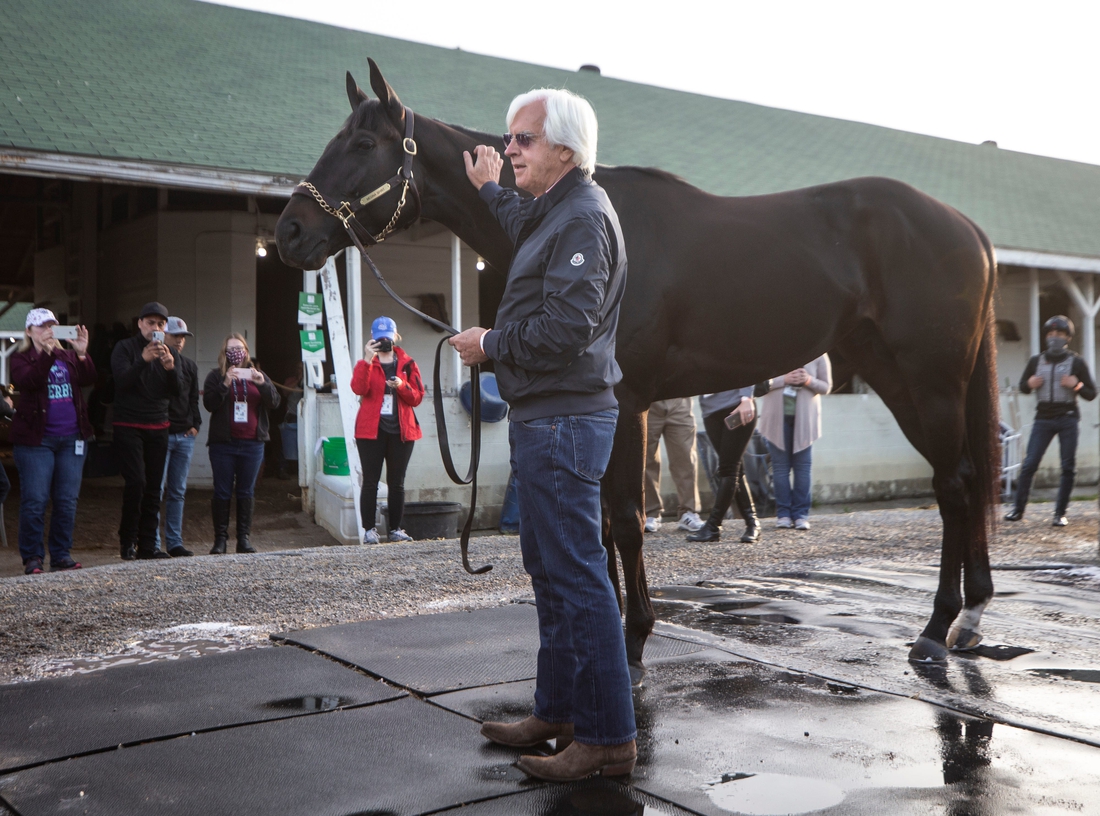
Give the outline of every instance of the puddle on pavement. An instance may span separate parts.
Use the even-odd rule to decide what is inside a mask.
[[[766,773],[753,774],[737,773],[723,775],[722,779],[707,786],[706,792],[714,805],[730,812],[755,816],[786,816],[790,814],[809,813],[838,805],[845,799],[845,793],[841,788],[828,781],[782,774]]]
[[[1072,680],[1088,683],[1100,683],[1100,670],[1090,669],[1057,669],[1033,668],[1025,670],[1030,673],[1038,676]]]
[[[325,711],[353,704],[354,700],[350,698],[335,696],[301,696],[282,699],[264,704],[265,708],[311,711]]]
[[[267,638],[257,634],[258,628],[221,623],[184,624],[156,633],[139,633],[138,637],[126,643],[120,653],[63,659],[49,659],[38,665],[40,677],[53,677],[86,674],[118,666],[143,665],[166,660],[174,660],[268,646]]]

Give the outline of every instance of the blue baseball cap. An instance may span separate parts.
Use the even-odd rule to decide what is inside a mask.
[[[371,330],[372,341],[384,338],[394,340],[396,333],[396,324],[394,320],[388,317],[383,316],[378,318],[372,323]]]

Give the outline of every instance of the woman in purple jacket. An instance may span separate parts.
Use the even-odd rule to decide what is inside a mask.
[[[26,336],[11,359],[11,380],[19,394],[11,431],[16,466],[20,475],[20,503],[19,546],[26,575],[43,572],[43,538],[47,501],[53,501],[49,538],[50,571],[79,569],[81,565],[70,556],[77,503],[86,453],[85,445],[93,435],[81,389],[96,382],[95,364],[87,354],[88,332],[84,326],[77,326],[77,339],[70,341],[72,350],[63,348],[52,332],[58,321],[49,309],[35,308],[26,317]]]

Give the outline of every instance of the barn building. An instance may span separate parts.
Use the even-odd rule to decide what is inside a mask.
[[[1080,326],[1074,345],[1095,369],[1100,245],[1100,167],[865,125],[605,78],[592,69],[568,72],[189,0],[7,0],[0,27],[0,298],[10,306],[0,334],[19,335],[10,317],[31,302],[50,306],[64,322],[86,322],[100,342],[129,331],[141,303],[156,299],[187,320],[197,335],[187,349],[204,372],[215,365],[218,348],[228,331],[244,332],[263,368],[280,381],[294,370],[299,354],[295,313],[304,275],[281,264],[272,244],[274,224],[296,182],[303,177],[348,113],[343,74],[349,69],[367,85],[367,56],[373,57],[401,97],[418,114],[495,133],[503,129],[503,114],[514,95],[538,86],[568,87],[591,100],[600,118],[600,163],[660,166],[713,193],[733,196],[767,193],[865,175],[899,178],[965,212],[990,234],[999,258],[998,363],[1005,419],[1026,433],[1033,403],[1012,391],[1028,357],[1039,349],[1039,325],[1049,314],[1068,313]],[[824,502],[930,494],[930,468],[905,441],[888,411],[873,393],[840,393],[825,399],[825,432],[815,449],[815,497]],[[485,325],[494,297],[475,254],[439,225],[422,223],[371,252],[401,296],[436,309],[457,326]],[[402,313],[372,281],[344,291],[355,356],[364,321],[385,313],[397,318],[406,348],[428,370],[438,333]],[[468,499],[442,474],[429,399],[417,410],[426,438],[416,449],[408,476],[409,500]],[[482,477],[483,524],[494,523],[508,471],[506,428],[486,425]],[[1097,405],[1085,406],[1078,481],[1096,483],[1100,464]],[[456,396],[460,374],[451,360],[442,376],[454,437],[464,438],[467,421]],[[317,434],[340,434],[334,398],[321,396]],[[196,487],[210,484],[209,463],[201,453],[194,458],[191,479]],[[1052,479],[1058,463],[1052,448],[1038,482]]]

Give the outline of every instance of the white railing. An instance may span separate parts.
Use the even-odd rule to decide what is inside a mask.
[[[1003,487],[1003,496],[1006,501],[1013,499],[1014,485],[1018,480],[1022,462],[1021,450],[1022,444],[1022,433],[1002,421],[1001,426],[1002,463],[1001,476]]]

